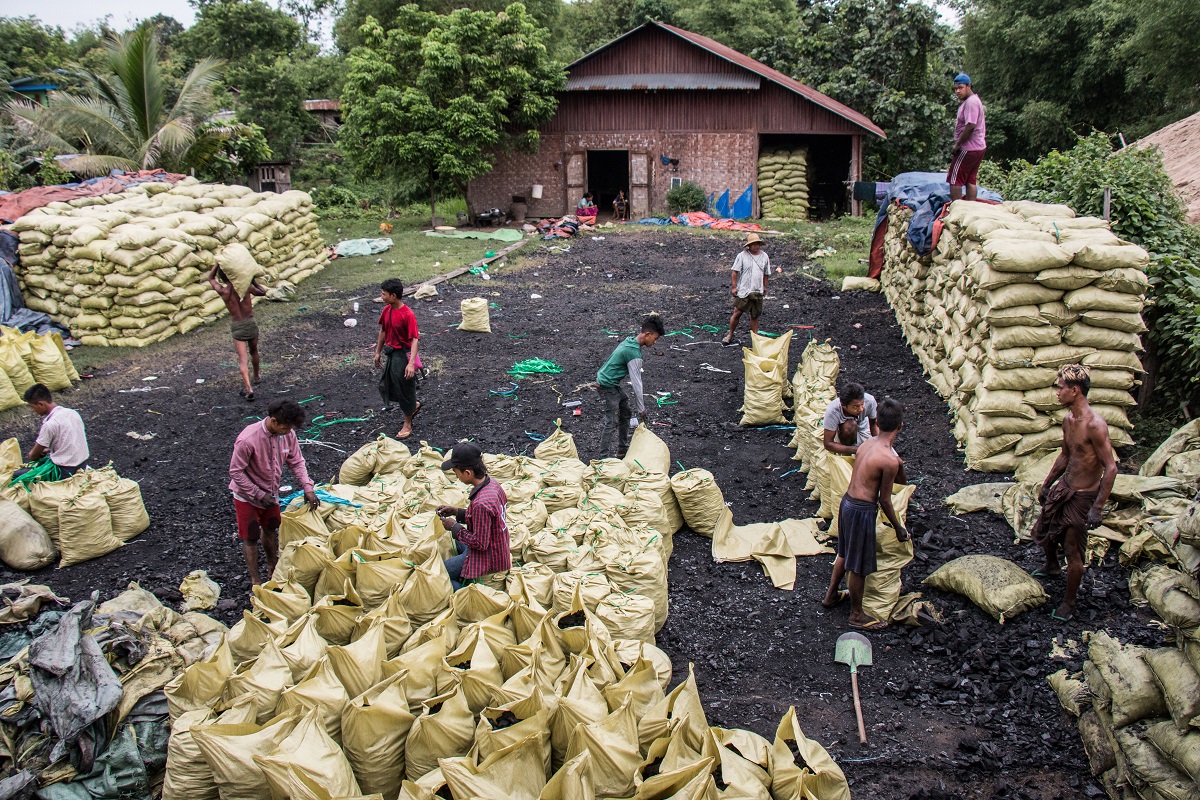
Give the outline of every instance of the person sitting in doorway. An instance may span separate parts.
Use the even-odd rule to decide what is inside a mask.
[[[624,190],[620,190],[617,198],[613,201],[614,221],[627,221],[629,211],[628,202],[626,198]]]
[[[597,219],[598,209],[594,201],[592,193],[589,192],[584,195],[577,205],[576,214],[582,224],[595,224]]]

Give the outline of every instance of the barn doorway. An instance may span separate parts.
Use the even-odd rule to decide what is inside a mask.
[[[587,191],[591,192],[598,208],[600,218],[611,219],[613,211],[613,202],[621,191],[628,200],[630,195],[629,150],[588,150],[587,155]]]

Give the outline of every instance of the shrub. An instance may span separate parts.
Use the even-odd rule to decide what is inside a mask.
[[[707,207],[707,194],[704,189],[691,182],[684,182],[668,191],[666,198],[669,210],[673,214],[698,211],[704,211]]]
[[[1065,152],[1053,151],[1034,164],[1016,161],[1006,173],[994,173],[1001,181],[996,187],[1006,198],[1068,204],[1081,215],[1102,216],[1104,189],[1110,186],[1112,229],[1123,238],[1139,244],[1151,253],[1152,261],[1147,271],[1150,287],[1145,315],[1152,360],[1171,366],[1158,375],[1163,385],[1181,396],[1195,395],[1200,383],[1200,230],[1186,223],[1183,206],[1165,172],[1158,149],[1127,148],[1114,153],[1113,142],[1106,134],[1095,132],[1079,139],[1075,147]]]

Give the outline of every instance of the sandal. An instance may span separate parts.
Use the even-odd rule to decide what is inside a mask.
[[[825,600],[819,601],[823,608],[828,609],[832,609],[838,606],[849,597],[849,591],[844,589],[838,591],[836,600],[831,604],[827,604],[823,601]]]
[[[1031,577],[1038,578],[1054,578],[1059,577],[1063,574],[1061,571],[1051,572],[1047,572],[1042,568],[1038,568],[1030,572]]]
[[[721,340],[722,346],[732,346],[735,342],[732,334],[729,334]]]
[[[1050,616],[1051,618],[1060,622],[1066,623],[1073,619],[1074,612],[1071,613],[1064,617],[1059,615],[1057,609],[1051,611]]]
[[[849,624],[851,628],[864,631],[880,631],[886,629],[889,624],[873,619],[867,623],[858,623],[850,622]]]
[[[253,391],[247,392],[243,389],[239,391],[239,395],[247,401],[250,402],[254,401],[255,395]]]

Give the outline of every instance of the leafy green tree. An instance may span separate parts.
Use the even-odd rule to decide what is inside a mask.
[[[966,46],[965,65],[989,110],[988,131],[1003,133],[1003,142],[989,143],[989,150],[997,157],[1035,157],[1052,149],[1071,147],[1076,135],[1093,129],[1122,131],[1131,138],[1154,130],[1152,122],[1165,111],[1161,93],[1147,91],[1132,69],[1126,43],[1141,22],[1137,3],[1114,0],[976,0],[962,19]]]
[[[1132,7],[1138,23],[1126,44],[1126,55],[1133,59],[1132,70],[1135,77],[1162,95],[1171,118],[1180,118],[1200,109],[1200,5],[1192,0],[1135,0]]]
[[[678,23],[677,15],[679,10],[677,0],[577,0],[564,8],[562,30],[568,34],[573,46],[570,51],[561,51],[562,57],[572,60],[592,51],[647,21],[656,21],[672,24]]]
[[[303,103],[308,97],[307,62],[298,62],[286,56],[279,56],[272,62],[264,63],[253,60],[237,67],[227,68],[226,83],[240,88],[237,100],[238,118],[261,127],[273,153],[278,157],[285,158],[289,157],[295,144],[317,129],[317,123],[304,108]]]
[[[792,0],[699,0],[677,10],[677,17],[683,28],[717,40],[738,51],[753,56],[762,49],[777,45],[790,37],[796,29],[796,7]]]
[[[362,28],[369,18],[373,18],[385,31],[394,27],[404,7],[409,4],[411,0],[345,0],[345,6],[334,26],[335,41],[342,52],[348,53],[355,47],[365,43]],[[539,26],[546,28],[554,33],[553,39],[546,44],[553,51],[562,40],[569,39],[568,32],[559,25],[563,15],[563,0],[530,0],[525,6],[527,13],[533,16]],[[415,4],[419,10],[441,15],[446,15],[465,5],[459,0],[419,0]],[[465,7],[476,11],[499,12],[505,10],[510,0],[473,0]]]
[[[216,123],[205,123],[190,156],[201,165],[195,174],[201,181],[221,183],[237,183],[243,181],[249,167],[271,158],[271,151],[261,128],[255,125],[222,126]]]
[[[22,18],[0,18],[0,79],[5,82],[17,78],[32,77],[51,78],[56,70],[65,67],[71,59],[71,50],[61,28],[44,25],[34,17]]]
[[[385,175],[402,182],[406,177],[425,179],[429,190],[432,217],[436,212],[438,182],[449,181],[465,196],[467,183],[492,169],[498,152],[510,147],[534,153],[539,143],[537,126],[551,118],[557,105],[555,94],[565,83],[564,69],[547,54],[547,33],[519,2],[498,13],[460,9],[442,17],[409,5],[400,10],[392,30],[386,31],[372,18],[363,29],[364,45],[351,52],[343,102],[342,146],[360,176]]]
[[[110,39],[105,46],[108,53],[107,72],[86,74],[87,88],[83,94],[56,93],[47,106],[35,106],[23,101],[11,101],[7,108],[19,133],[38,146],[85,154],[71,165],[79,174],[100,175],[114,168],[137,169],[160,167],[181,171],[203,166],[201,155],[209,150],[208,137],[221,135],[218,131],[201,128],[209,110],[211,85],[219,76],[220,63],[209,58],[199,62],[186,77],[176,101],[167,105],[154,28],[145,23],[129,33]]]
[[[275,9],[260,0],[213,0],[200,6],[195,24],[174,38],[175,46],[191,64],[206,58],[222,59],[232,66],[239,66],[247,62],[272,63],[278,57],[291,55],[307,45],[302,25],[287,13]]]
[[[56,158],[56,153],[52,150],[45,150],[40,154],[41,162],[36,176],[37,184],[43,186],[55,186],[71,182],[73,178],[71,173],[60,165]]]
[[[887,141],[866,140],[864,175],[882,180],[904,171],[942,168],[948,158],[956,102],[952,94],[953,63],[959,52],[953,31],[938,21],[936,9],[914,0],[815,0],[801,10],[793,40],[781,51],[769,50],[758,55],[767,62],[839,101],[867,115],[889,135]]]

